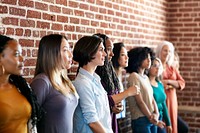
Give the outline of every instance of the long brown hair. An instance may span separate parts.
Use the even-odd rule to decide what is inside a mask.
[[[61,56],[60,51],[61,44],[63,39],[65,39],[67,40],[66,36],[65,36],[58,34],[51,34],[45,36],[41,39],[39,44],[38,55],[35,72],[35,76],[41,73],[43,73],[47,75],[52,85],[55,89],[59,91],[64,95],[66,96],[68,93],[66,89],[66,87],[69,87],[71,91],[75,93],[76,92],[74,87],[69,79],[67,75],[67,70],[64,70],[62,67],[62,60]]]

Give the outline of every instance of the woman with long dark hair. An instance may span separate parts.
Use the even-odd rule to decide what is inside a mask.
[[[26,81],[21,75],[23,74],[24,60],[22,56],[22,49],[21,47],[15,39],[2,35],[0,35],[0,108],[1,106],[0,113],[0,133],[28,133],[28,121],[31,121],[32,127],[30,130],[36,132],[36,125],[38,121],[41,117],[42,115],[42,111],[38,103],[37,102],[36,97],[32,90]]]

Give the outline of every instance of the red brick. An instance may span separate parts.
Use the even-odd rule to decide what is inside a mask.
[[[18,25],[19,21],[19,19],[18,18],[6,17],[2,19],[3,24],[8,25]]]
[[[17,1],[18,0],[1,0],[1,3],[6,4],[16,5]]]
[[[19,0],[18,2],[19,6],[32,7],[34,7],[34,2],[29,0]]]
[[[27,13],[27,18],[36,18],[41,19],[41,12],[30,10],[28,10]]]
[[[67,0],[56,0],[56,4],[67,6]]]
[[[6,13],[4,14],[8,13],[8,9],[7,6],[1,6],[0,4],[0,13],[2,14]]]
[[[50,7],[49,7],[51,12],[60,13],[61,13],[61,7],[54,6],[50,5]]]
[[[23,47],[34,47],[34,40],[24,39],[19,39],[19,44]]]

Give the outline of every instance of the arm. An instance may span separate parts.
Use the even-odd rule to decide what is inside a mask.
[[[115,103],[119,103],[120,102],[124,99],[130,96],[138,95],[140,92],[140,88],[139,87],[135,85],[136,86],[132,86],[128,88],[128,89],[118,94],[112,95],[113,100]]]
[[[180,90],[184,89],[185,85],[185,81],[177,70],[172,67],[171,66],[171,71],[173,71],[173,76],[170,78],[162,81],[163,85],[164,83],[165,89],[169,89],[173,88],[180,89]]]
[[[135,96],[135,98],[136,102],[140,109],[142,113],[146,116],[147,116],[148,119],[150,119],[152,114],[151,113],[148,108],[144,102],[142,97],[140,93],[139,95]]]
[[[105,133],[105,130],[102,124],[101,122],[100,124],[99,118],[97,113],[97,109],[95,104],[101,103],[102,97],[101,98],[99,94],[98,96],[98,92],[95,92],[98,90],[94,90],[97,88],[93,88],[93,86],[84,79],[81,79],[81,81],[73,82],[79,95],[80,100],[79,101],[80,106],[83,116],[85,124],[86,123],[87,123],[91,130],[95,133]]]
[[[47,77],[43,75],[41,77],[34,79],[33,80],[30,85],[37,97],[38,102],[41,106],[43,104],[46,99],[47,95],[48,95],[50,90],[49,91],[50,87],[49,89],[50,86],[49,85],[50,81],[47,81]]]
[[[89,126],[93,132],[94,133],[106,133],[106,132],[103,127],[101,123],[97,121],[98,122],[93,122],[89,124]]]

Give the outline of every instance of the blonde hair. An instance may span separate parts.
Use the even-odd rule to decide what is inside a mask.
[[[167,63],[170,67],[173,63],[174,59],[174,47],[172,43],[167,41],[164,41],[158,45],[156,49],[156,58],[157,56],[160,60],[161,58],[161,53],[162,49],[164,46],[168,46],[170,51],[170,54],[167,60]]]
[[[161,76],[164,69],[163,70],[163,66],[162,63],[160,59],[156,57],[154,60],[158,61],[160,65],[159,67],[158,76]],[[153,62],[152,61],[152,63],[153,63]]]

